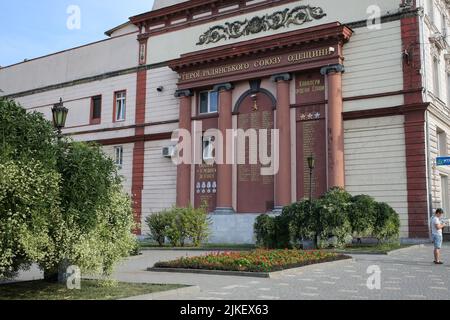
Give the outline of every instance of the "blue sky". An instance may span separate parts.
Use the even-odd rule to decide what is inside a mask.
[[[127,21],[129,17],[138,14],[151,10],[154,0],[16,0],[12,1],[1,0],[0,5],[0,66],[6,66],[19,62],[74,47],[106,38],[104,32]],[[70,16],[67,12],[68,6],[75,5],[80,8],[81,28],[72,30],[67,28],[67,21]]]

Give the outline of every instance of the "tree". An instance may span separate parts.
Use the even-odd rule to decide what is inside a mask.
[[[58,140],[51,123],[38,113],[28,113],[13,101],[0,99],[0,255],[0,277],[10,276],[20,269],[36,262],[44,272],[46,280],[55,280],[68,264],[79,266],[84,273],[95,273],[110,274],[113,266],[119,259],[127,255],[134,248],[135,239],[132,233],[134,224],[130,197],[122,192],[120,179],[113,161],[103,153],[99,145],[71,141],[67,139]]]

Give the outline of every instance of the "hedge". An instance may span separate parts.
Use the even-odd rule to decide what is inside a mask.
[[[322,197],[311,202],[306,200],[292,204],[283,208],[281,215],[274,217],[265,214],[258,217],[255,222],[254,229],[258,247],[267,248],[299,248],[305,240],[317,240],[316,245],[321,248],[328,247],[343,247],[355,237],[359,238],[371,236],[377,238],[379,242],[398,240],[400,225],[399,216],[392,207],[385,203],[378,203],[372,197],[365,195],[352,196],[342,188],[333,188]]]

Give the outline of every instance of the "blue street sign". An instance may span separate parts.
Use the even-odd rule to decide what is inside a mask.
[[[450,166],[450,157],[437,157],[436,160],[436,165],[439,166]]]

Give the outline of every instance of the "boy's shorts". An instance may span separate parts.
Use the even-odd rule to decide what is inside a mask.
[[[435,234],[434,236],[433,234],[433,238],[434,248],[437,249],[441,249],[443,240],[443,236],[441,235],[440,235]]]

